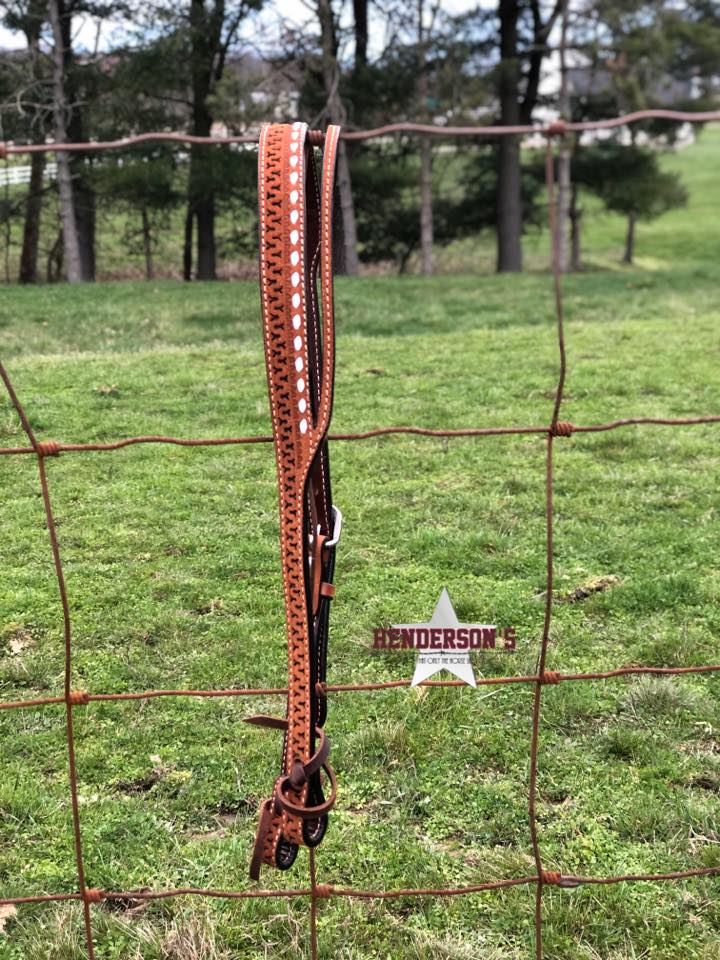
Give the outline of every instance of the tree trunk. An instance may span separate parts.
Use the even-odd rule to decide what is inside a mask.
[[[522,233],[521,167],[519,143],[516,136],[503,136],[500,140],[498,151],[499,164],[497,206],[497,272],[521,272],[523,267],[521,237]]]
[[[635,213],[630,213],[628,216],[627,228],[624,253],[622,262],[629,265],[633,265],[634,259],[635,231],[637,217]]]
[[[317,10],[321,32],[323,78],[326,96],[325,115],[327,123],[343,124],[347,118],[346,110],[339,93],[340,74],[337,59],[337,43],[334,17],[330,0],[317,0]],[[345,142],[340,140],[338,152],[338,190],[343,219],[344,271],[347,275],[356,276],[359,271],[359,262],[357,250],[357,227],[347,151]]]
[[[214,88],[214,82],[220,79],[222,71],[220,48],[223,16],[221,3],[216,3],[207,11],[204,0],[190,0],[192,99],[192,133],[197,136],[208,137],[211,133],[213,118],[210,107],[210,97]],[[195,274],[197,280],[216,280],[215,215],[215,189],[213,181],[212,160],[208,147],[194,145],[191,150],[188,190],[188,212],[186,218],[186,238],[187,234],[187,217],[194,216],[197,224],[197,264]],[[187,280],[191,272],[185,259],[184,274]]]
[[[497,209],[497,272],[520,272],[522,268],[522,193],[520,143],[516,135],[508,135],[499,137],[498,156]],[[520,80],[520,68],[518,58],[518,29],[519,7],[518,0],[499,0],[501,62],[499,68],[500,123],[505,126],[517,125],[520,120],[519,88]]]
[[[572,184],[571,201],[569,213],[571,233],[571,258],[570,269],[575,272],[582,270],[581,236],[582,210],[578,204],[578,189],[576,184]]]
[[[73,177],[75,213],[79,248],[81,275],[82,281],[91,282],[96,279],[96,199],[95,192],[88,182],[87,175],[87,168],[88,158],[83,154],[73,154],[70,163],[71,172]],[[70,139],[75,139],[71,132]]]
[[[345,142],[341,140],[338,145],[338,154],[337,158],[338,172],[337,184],[342,216],[343,260],[341,272],[350,276],[357,276],[359,271],[359,261],[357,251],[357,227],[348,156]]]
[[[215,209],[214,191],[207,183],[204,168],[204,157],[198,156],[203,147],[194,147],[191,157],[188,192],[188,201],[185,222],[185,239],[183,255],[183,276],[186,281],[192,278],[192,256],[193,224],[197,225],[195,280],[216,281]],[[208,132],[196,135],[207,136]]]
[[[433,247],[434,235],[432,196],[432,150],[430,137],[422,137],[419,144],[420,152],[420,223],[421,245],[421,271],[424,276],[431,276],[433,272]],[[426,38],[424,26],[424,0],[417,0],[418,97],[419,101],[419,116],[423,121],[428,121],[428,79],[426,57]]]
[[[197,280],[216,280],[215,217],[215,203],[213,194],[209,193],[196,201],[197,245]]]
[[[30,181],[26,198],[22,246],[18,279],[20,284],[38,283],[38,253],[40,233],[40,224],[43,201],[43,180],[46,163],[46,153],[33,153],[30,158],[31,171]],[[28,58],[31,78],[36,84],[41,78],[40,59],[42,55],[40,49],[40,36],[47,14],[46,3],[42,0],[29,0],[26,9],[26,17],[22,27],[26,37]],[[37,103],[33,126],[33,142],[38,144],[43,143],[46,137],[44,119],[40,120],[40,110],[44,111],[45,104]]]
[[[188,196],[188,207],[186,215],[184,260],[184,279],[189,280],[192,275],[192,254],[191,250],[193,225],[193,219],[197,228],[196,237],[196,259],[195,280],[216,281],[215,212],[214,192],[210,184],[206,165],[207,155],[201,152],[207,148],[195,145],[191,151]],[[209,136],[210,123],[196,122],[193,131],[196,135]]]
[[[367,65],[368,29],[368,0],[353,0],[354,32],[355,41],[354,64],[356,71]]]
[[[420,216],[421,238],[421,268],[423,276],[431,276],[433,272],[433,252],[434,232],[432,198],[432,149],[429,137],[422,137],[420,143],[420,193],[421,203]]]
[[[48,283],[54,283],[60,281],[63,264],[63,256],[64,244],[62,227],[61,227],[54,243],[48,254],[46,270],[46,279]]]
[[[81,267],[69,154],[61,152],[57,154],[57,178],[60,201],[60,210],[63,232],[64,255],[67,279],[71,283],[80,282],[82,278]],[[49,0],[48,9],[53,35],[53,53],[54,123],[56,143],[67,141],[66,124],[67,106],[64,82],[65,52],[58,0]]]
[[[45,153],[33,153],[31,157],[31,174],[25,206],[25,213],[22,248],[19,272],[19,284],[32,284],[37,283],[38,279],[37,271],[40,228],[40,221],[43,199],[42,194],[45,165]]]
[[[71,153],[68,160],[73,187],[73,198],[80,265],[81,280],[87,282],[95,280],[96,207],[95,192],[88,178],[87,169],[91,160],[88,155],[81,153]],[[72,3],[67,0],[57,0],[62,41],[66,115],[66,139],[73,143],[87,140],[80,102],[85,98],[78,88],[74,67],[72,24]]]
[[[570,218],[571,188],[571,151],[566,137],[562,140],[558,156],[557,220],[558,260],[559,269],[563,273],[568,272],[569,262],[568,239],[568,226]]]
[[[183,259],[183,280],[187,282],[192,281],[192,255],[193,233],[194,213],[191,199],[187,207],[185,219],[184,234]]]
[[[558,160],[557,221],[558,265],[562,273],[567,272],[569,264],[568,247],[568,228],[571,197],[571,160],[570,137],[566,134],[560,141]],[[560,89],[558,103],[560,118],[565,121],[570,121],[570,109],[566,60],[568,16],[569,0],[562,0],[562,16],[559,52],[560,62]]]
[[[143,247],[145,263],[145,276],[148,281],[154,279],[154,269],[152,251],[152,242],[151,229],[147,209],[144,205],[141,210],[142,226]]]

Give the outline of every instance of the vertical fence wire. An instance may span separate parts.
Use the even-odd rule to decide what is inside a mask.
[[[82,897],[84,926],[89,960],[95,960],[90,904],[93,892],[86,889],[80,819],[73,711],[76,706],[87,702],[84,695],[75,696],[72,687],[72,627],[69,602],[54,515],[50,495],[45,463],[45,456],[54,454],[54,445],[44,444],[38,441],[23,407],[10,381],[4,366],[0,365],[0,374],[28,439],[37,454],[39,477],[46,523],[50,542],[57,585],[62,609],[64,648],[64,695],[66,718],[66,736],[75,858],[80,893]]]

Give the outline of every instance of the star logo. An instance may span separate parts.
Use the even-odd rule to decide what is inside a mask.
[[[415,686],[444,670],[452,674],[470,686],[476,687],[476,681],[468,650],[422,650],[418,651],[411,686]],[[443,589],[431,619],[426,623],[393,625],[396,630],[426,628],[477,628],[477,625],[461,624],[457,617],[447,590]]]

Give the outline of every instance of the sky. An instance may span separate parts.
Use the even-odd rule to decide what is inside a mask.
[[[303,0],[274,0],[260,16],[260,23],[269,29],[280,21],[285,21],[290,26],[299,27],[311,17],[308,3]],[[74,45],[78,49],[94,50],[97,40],[97,22],[90,18],[77,19]],[[13,33],[0,25],[0,49],[17,49],[24,47],[24,40],[21,34]],[[441,10],[452,14],[461,13],[478,5],[476,0],[441,0]],[[112,45],[113,36],[118,30],[118,24],[105,24],[100,37],[100,49],[106,49]],[[495,0],[481,0],[480,6],[495,6]],[[257,29],[257,24],[248,23],[245,34]],[[119,30],[124,32],[122,25]]]

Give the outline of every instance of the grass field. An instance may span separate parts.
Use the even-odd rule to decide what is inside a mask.
[[[93,691],[283,685],[285,648],[278,562],[275,468],[269,447],[193,449],[160,446],[64,456],[47,464],[73,613],[76,687]],[[370,653],[374,625],[427,619],[445,585],[462,620],[516,628],[519,650],[476,659],[477,674],[533,673],[541,637],[544,581],[544,446],[541,436],[444,441],[404,437],[333,445],[334,495],[346,518],[337,571],[329,680],[336,683],[408,678],[413,657]],[[333,695],[328,723],[341,794],[317,862],[320,881],[363,888],[460,885],[534,872],[526,810],[532,688],[517,687],[400,690]],[[717,427],[673,429],[645,426],[557,441],[556,592],[549,668],[576,673],[634,664],[673,666],[719,662],[720,601]],[[268,415],[256,285],[128,284],[5,290],[0,329],[2,355],[39,436],[77,443],[151,432],[196,437],[266,432]],[[540,754],[538,826],[546,868],[596,876],[720,865],[720,706],[714,676],[664,679],[629,678],[545,687]],[[110,890],[188,885],[244,890],[257,809],[278,771],[280,744],[275,735],[243,724],[249,713],[282,711],[282,701],[168,699],[95,705],[76,711],[82,823],[88,884]],[[399,422],[438,426],[548,423],[558,367],[549,276],[538,272],[519,277],[372,278],[338,282],[338,365],[334,429],[341,431]],[[641,229],[636,269],[613,268],[624,225],[614,218],[593,218],[595,270],[566,280],[569,377],[564,419],[585,424],[630,415],[689,416],[720,411],[718,261],[720,130],[712,129],[695,146],[670,158],[691,187],[691,205]],[[323,901],[319,910],[321,957],[348,960],[524,960],[532,955],[534,888],[520,888],[449,900]],[[716,960],[720,957],[718,879],[545,892],[545,956],[554,960]],[[63,709],[0,712],[0,897],[75,890]],[[177,900],[95,907],[97,955],[104,960],[284,960],[309,956],[306,901]],[[0,694],[5,701],[55,695],[62,690],[61,617],[33,458],[2,458],[0,628]],[[78,906],[21,906],[0,932],[0,960],[75,960],[84,956]],[[0,444],[23,443],[17,420],[4,398],[0,406]],[[264,874],[264,886],[306,885],[304,850],[292,875]],[[598,578],[611,578],[609,588],[573,602],[572,592]],[[547,237],[528,239],[528,253],[541,261]]]

